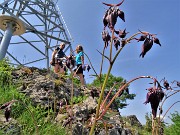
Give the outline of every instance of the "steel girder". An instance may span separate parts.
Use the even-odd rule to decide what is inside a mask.
[[[26,30],[24,34],[17,36],[13,36],[9,45],[8,50],[6,54],[9,57],[13,64],[20,65],[27,65],[34,66],[50,68],[49,61],[50,57],[54,47],[58,46],[62,42],[66,43],[65,53],[72,52],[71,42],[71,36],[61,15],[60,10],[57,4],[58,0],[1,0],[0,5],[0,15],[8,15],[21,20],[24,24]],[[0,30],[0,42],[4,35],[4,31]]]

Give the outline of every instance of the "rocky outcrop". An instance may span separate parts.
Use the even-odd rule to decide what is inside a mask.
[[[13,83],[20,87],[18,87],[19,92],[24,93],[27,97],[31,99],[34,106],[40,106],[43,108],[47,109],[51,108],[52,110],[56,111],[56,117],[54,121],[58,124],[59,123],[63,125],[67,129],[72,121],[72,128],[73,126],[72,134],[75,135],[88,135],[92,122],[94,118],[97,105],[97,100],[99,96],[99,91],[95,88],[84,88],[73,85],[73,89],[74,97],[85,97],[84,99],[77,102],[73,100],[73,105],[70,103],[72,87],[72,79],[66,76],[60,77],[52,72],[45,69],[40,69],[33,67],[27,68],[29,67],[22,67],[15,69],[12,73]],[[132,133],[130,129],[124,128],[124,124],[121,117],[118,112],[116,112],[109,110],[105,116],[97,122],[96,131],[95,135],[103,135],[107,134],[112,135],[131,135]],[[137,118],[131,116],[129,119],[131,121],[131,125],[137,125],[137,123],[141,126],[140,122],[138,122]]]
[[[129,115],[131,116],[127,116],[127,120],[128,120],[131,126],[136,126],[140,128],[142,128],[142,125],[139,121],[135,115]]]

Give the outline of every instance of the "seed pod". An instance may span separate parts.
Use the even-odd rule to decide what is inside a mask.
[[[87,66],[87,69],[88,73],[91,68],[88,64]]]
[[[111,7],[110,12],[108,14],[108,26],[112,31],[114,29],[115,23],[116,25],[118,15],[116,7]]]
[[[124,12],[119,9],[118,6],[120,6],[124,1],[125,0],[121,0],[123,1],[118,4],[112,4],[102,3],[106,5],[106,6],[110,6],[108,10],[106,11],[104,17],[103,15],[103,20],[104,28],[104,30],[107,25],[110,29],[111,30],[113,30],[115,25],[117,21],[118,16],[124,21],[125,21],[124,16]]]
[[[143,41],[148,37],[145,35],[141,35],[139,39],[137,39],[138,41],[136,42]]]
[[[105,28],[108,24],[108,9],[105,13],[104,17],[103,15],[103,20],[104,28],[105,30]]]
[[[121,42],[121,47],[124,47],[125,46],[127,42],[126,39],[122,39]]]
[[[13,103],[17,101],[18,100],[13,100],[11,101],[10,101],[4,104],[0,107],[0,109],[4,109],[5,110],[4,113],[6,120],[8,123],[11,111],[11,107]]]
[[[125,38],[127,34],[128,33],[130,32],[126,32],[126,29],[123,30],[115,31],[116,34],[121,38]]]
[[[8,106],[5,110],[4,114],[7,122],[8,122],[10,117],[11,111],[11,106]]]
[[[146,38],[143,45],[142,46],[142,51],[140,55],[141,58],[141,55],[143,59],[145,55],[152,47],[153,43],[153,41],[151,39],[147,38]]]
[[[163,85],[168,91],[169,87],[169,84],[166,79],[163,84]]]
[[[116,49],[117,50],[118,50],[118,46],[120,46],[120,42],[118,38],[116,37],[112,40],[114,41],[114,45]]]
[[[178,80],[177,82],[177,86],[180,87],[180,82]]]
[[[105,44],[106,49],[108,45],[108,41],[109,42],[111,38],[109,34],[109,32],[104,30],[102,33],[102,38]]]
[[[125,23],[125,17],[124,12],[119,9],[118,11],[118,15],[120,19],[121,18]]]
[[[144,103],[146,104],[150,102],[152,111],[153,118],[156,118],[157,113],[157,109],[159,105],[160,101],[162,101],[162,100],[164,96],[164,92],[162,90],[158,91],[148,92],[146,97],[146,101]]]
[[[154,37],[153,39],[154,43],[159,44],[161,46],[159,39]]]
[[[160,112],[161,115],[163,112],[162,108],[159,108]]]

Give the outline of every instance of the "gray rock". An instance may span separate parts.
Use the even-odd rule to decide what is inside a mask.
[[[76,124],[74,128],[73,129],[72,135],[82,135],[83,133],[83,126],[79,124]]]
[[[121,135],[120,132],[120,130],[116,128],[112,129],[111,129],[109,133],[109,135]]]
[[[99,133],[98,135],[106,135],[106,132],[103,128]]]
[[[125,129],[122,129],[121,134],[122,135],[127,135],[127,133]]]
[[[129,115],[131,116],[127,116],[128,121],[129,121],[131,126],[139,126],[137,127],[142,128],[142,125],[139,121],[135,115]]]

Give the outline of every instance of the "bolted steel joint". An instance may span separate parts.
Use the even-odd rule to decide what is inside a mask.
[[[6,31],[7,28],[11,28],[13,33],[13,35],[20,35],[24,33],[25,33],[26,29],[23,22],[18,18],[13,18],[15,17],[5,15],[1,15],[0,18],[0,29],[4,31]]]

